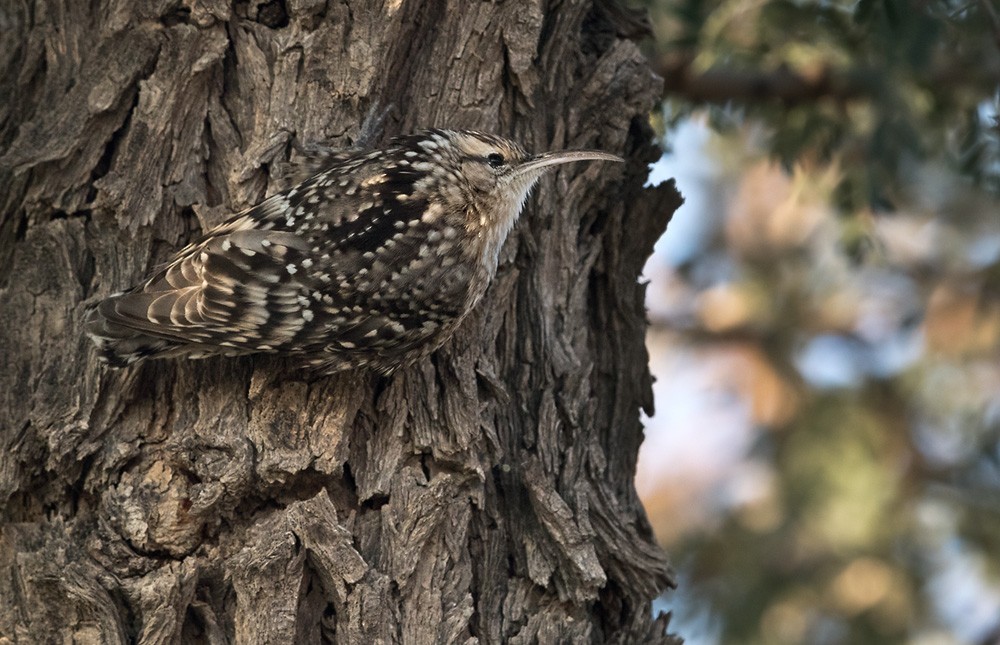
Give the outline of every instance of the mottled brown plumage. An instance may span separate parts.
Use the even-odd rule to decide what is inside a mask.
[[[326,372],[365,366],[386,372],[433,350],[446,340],[483,295],[496,270],[498,253],[534,184],[549,167],[576,160],[621,160],[605,152],[585,151],[530,155],[514,142],[488,134],[464,131],[433,130],[393,140],[386,148],[369,152],[349,151],[328,156],[321,171],[301,183],[231,218],[178,253],[164,268],[139,285],[102,301],[88,315],[86,329],[107,362],[120,366],[151,357],[226,355],[271,352],[297,356],[302,362]]]

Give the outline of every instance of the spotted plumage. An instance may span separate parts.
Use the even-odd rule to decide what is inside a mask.
[[[498,253],[535,182],[551,166],[575,160],[621,160],[603,152],[583,151],[530,155],[512,141],[478,132],[434,130],[394,139],[386,148],[372,151],[349,151],[328,155],[319,173],[231,218],[179,252],[165,267],[134,288],[107,298],[89,312],[85,328],[107,362],[119,366],[153,357],[227,355],[268,352],[297,356],[303,363],[327,372],[366,366],[385,372],[427,353],[442,344],[483,295],[496,270]]]

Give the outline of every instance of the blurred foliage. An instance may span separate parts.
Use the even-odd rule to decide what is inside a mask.
[[[639,486],[655,529],[679,565],[684,583],[668,597],[681,633],[699,617],[711,625],[709,643],[1000,643],[1000,54],[1000,11],[992,0],[647,0],[656,38],[650,46],[668,80],[661,127],[669,144],[680,127],[707,122],[714,129],[695,152],[712,160],[713,170],[700,179],[700,212],[679,211],[667,235],[677,234],[682,217],[699,220],[691,251],[678,259],[655,255],[649,264],[650,357],[662,389],[706,370],[709,393],[733,393],[745,412],[745,450],[730,438],[693,460],[644,446]],[[661,416],[650,420],[648,432],[684,433],[713,447],[711,433],[740,422],[714,414],[657,429]],[[657,412],[679,406],[660,391]]]
[[[844,171],[837,199],[847,210],[871,203],[889,206],[896,204],[899,171],[930,157],[939,158],[965,176],[995,192],[1000,191],[1000,139],[997,86],[1000,71],[1000,10],[989,0],[648,0],[656,36],[655,49],[669,92],[665,114],[668,127],[699,107],[704,96],[717,98],[711,116],[716,127],[733,127],[752,117],[770,126],[768,148],[788,166],[806,156],[822,161],[841,160]]]

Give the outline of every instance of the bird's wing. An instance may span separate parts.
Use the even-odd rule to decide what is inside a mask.
[[[277,194],[215,228],[183,250],[145,282],[128,291],[108,298],[98,306],[102,326],[92,325],[92,336],[119,339],[129,330],[182,345],[229,348],[239,351],[298,350],[355,351],[376,350],[413,337],[415,342],[434,331],[416,312],[398,308],[403,299],[384,292],[383,282],[396,266],[408,264],[404,256],[418,257],[420,245],[410,238],[388,247],[383,242],[399,230],[398,219],[420,211],[424,204],[409,202],[406,209],[384,209],[381,195],[401,188],[352,172],[362,164],[349,160],[334,173],[322,173],[294,189]]]

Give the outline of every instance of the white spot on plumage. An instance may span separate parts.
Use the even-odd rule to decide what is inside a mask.
[[[270,312],[262,306],[257,306],[245,311],[244,321],[259,326],[264,324],[270,319]]]
[[[421,215],[420,220],[426,223],[432,223],[438,220],[445,210],[438,204],[430,204]]]
[[[288,273],[293,275],[297,272],[297,268],[295,264],[289,264],[285,267]]]

